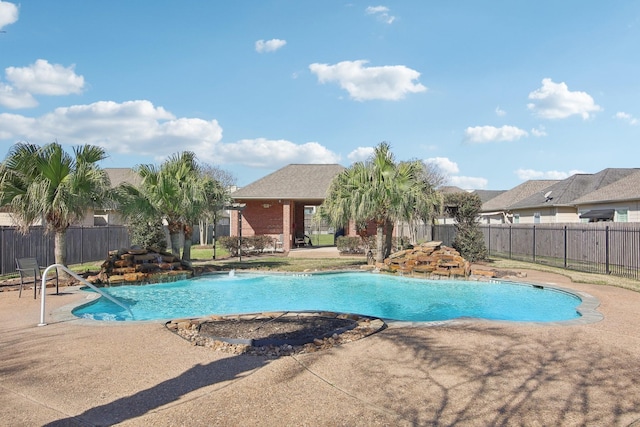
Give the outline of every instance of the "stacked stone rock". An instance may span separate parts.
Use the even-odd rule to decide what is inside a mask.
[[[437,241],[433,241],[418,245],[413,248],[394,253],[387,258],[383,264],[378,266],[380,270],[400,273],[405,274],[417,274],[429,277],[468,277],[471,273],[471,264],[461,256],[455,249],[442,245],[442,242]]]
[[[96,276],[89,276],[88,281],[95,284],[145,283],[153,283],[166,281],[176,278],[192,277],[192,270],[171,254],[153,249],[143,249],[133,248],[131,249],[122,249],[109,252],[109,256],[102,265],[100,273]]]

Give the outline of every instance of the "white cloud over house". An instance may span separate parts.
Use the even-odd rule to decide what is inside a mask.
[[[272,39],[268,40],[259,40],[255,42],[255,48],[256,52],[260,53],[264,53],[273,52],[278,50],[286,45],[286,40],[276,39]]]
[[[419,72],[402,65],[384,66],[365,66],[369,62],[365,60],[357,60],[355,61],[344,61],[333,65],[318,63],[309,64],[309,70],[317,76],[319,83],[338,83],[342,89],[346,90],[352,99],[360,101],[377,100],[401,100],[409,93],[417,93],[427,91],[426,87],[415,81],[421,76]]]
[[[425,160],[424,162],[435,166],[441,171],[446,174],[450,175],[459,173],[459,168],[456,162],[454,162],[449,159],[445,157],[433,157]]]
[[[58,108],[38,118],[0,112],[0,140],[23,140],[39,144],[56,140],[65,145],[77,145],[90,144],[104,147],[109,153],[132,154],[139,156],[151,156],[159,162],[178,151],[194,151],[200,160],[217,164],[234,163],[250,167],[274,168],[291,163],[338,163],[341,157],[315,141],[299,144],[285,140],[249,139],[227,143],[222,142],[223,130],[217,120],[183,117],[175,117],[172,113],[145,100],[121,102],[103,101],[90,104]]]
[[[374,153],[375,149],[374,147],[358,147],[347,155],[347,159],[353,163],[361,161],[365,161],[369,159]]]
[[[555,83],[549,78],[542,79],[542,86],[530,93],[528,97],[531,101],[527,106],[536,116],[547,119],[563,119],[574,115],[578,115],[587,120],[592,114],[602,110],[602,108],[596,104],[592,96],[585,92],[579,91],[570,91],[566,83]]]
[[[529,180],[541,179],[562,180],[567,178],[577,173],[584,173],[580,170],[560,171],[553,170],[547,171],[539,171],[531,169],[518,169],[514,172],[518,178],[524,181]]]
[[[85,84],[84,77],[75,73],[74,64],[68,67],[58,64],[51,64],[46,60],[39,58],[36,62],[26,67],[6,67],[5,72],[5,79],[7,83],[0,82],[0,105],[13,109],[36,107],[38,103],[34,95],[57,96],[82,93]]]
[[[485,189],[488,184],[488,180],[481,177],[473,177],[457,175],[460,170],[457,163],[445,157],[432,157],[424,160],[425,164],[433,165],[445,175],[445,180],[447,184],[459,187],[466,190],[479,189]]]
[[[487,126],[482,126],[468,127],[464,133],[464,141],[472,143],[485,143],[489,142],[514,141],[529,135],[526,131],[514,126],[505,125],[501,127]]]

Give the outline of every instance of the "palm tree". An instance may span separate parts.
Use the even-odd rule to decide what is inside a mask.
[[[182,252],[182,259],[188,261],[190,257],[191,238],[193,229],[192,224],[199,220],[213,199],[217,198],[219,193],[216,188],[216,183],[203,174],[196,160],[196,155],[192,152],[187,151],[169,157],[159,168],[153,165],[140,165],[135,169],[142,179],[140,185],[136,187],[129,183],[122,184],[117,190],[120,212],[130,221],[152,221],[163,217],[167,224],[171,242],[171,250],[174,256],[180,258],[180,235],[184,233],[184,246]]]
[[[441,207],[441,198],[428,180],[424,165],[421,161],[396,162],[388,144],[384,142],[376,147],[372,156],[365,162],[357,162],[337,176],[333,181],[319,212],[335,227],[345,227],[351,219],[357,223],[373,221],[376,225],[376,261],[381,263],[391,250],[393,224],[395,220],[403,220],[430,219]]]
[[[102,148],[90,145],[74,147],[72,156],[65,152],[59,143],[55,142],[41,147],[27,143],[17,143],[11,148],[7,157],[0,167],[0,206],[7,205],[17,221],[22,232],[28,232],[29,227],[38,221],[42,221],[46,231],[54,233],[54,257],[56,263],[66,265],[66,232],[71,223],[81,220],[86,214],[88,209],[101,203],[106,200],[110,185],[108,175],[96,164],[108,156]]]

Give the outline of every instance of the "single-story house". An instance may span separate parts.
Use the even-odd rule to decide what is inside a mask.
[[[485,224],[496,224],[517,222],[517,218],[514,218],[510,210],[510,206],[536,193],[544,190],[550,186],[558,182],[557,180],[528,180],[513,188],[500,194],[484,203],[483,203],[480,214],[480,223]]]
[[[286,252],[294,247],[296,237],[303,238],[306,231],[305,226],[305,207],[321,205],[325,198],[330,185],[334,177],[346,169],[338,164],[290,164],[246,186],[239,189],[231,194],[236,209],[230,211],[231,219],[231,235],[238,236],[240,231],[239,226],[241,217],[241,231],[243,236],[262,235],[269,235],[282,244],[282,249]]]
[[[576,207],[581,222],[594,222],[603,221],[626,222],[640,222],[640,169],[636,169],[634,172],[610,184],[600,188],[573,201],[573,203]]]
[[[637,171],[637,169],[627,168],[608,168],[594,174],[575,174],[544,189],[535,193],[524,199],[512,204],[508,208],[513,217],[513,223],[574,223],[580,221],[576,200],[588,195],[620,180]]]

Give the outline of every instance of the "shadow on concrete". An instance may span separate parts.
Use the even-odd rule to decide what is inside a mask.
[[[640,418],[640,376],[637,372],[640,356],[625,349],[605,346],[586,336],[580,330],[564,331],[556,336],[545,333],[544,327],[532,335],[531,329],[525,332],[498,327],[466,325],[426,328],[419,333],[407,333],[406,329],[388,329],[376,335],[396,351],[376,352],[379,358],[362,367],[359,377],[371,379],[365,386],[380,389],[375,404],[414,425],[450,426],[457,425],[627,425]],[[376,378],[384,378],[384,384],[376,384]]]
[[[98,426],[114,425],[143,415],[158,408],[178,401],[193,391],[216,384],[235,379],[243,373],[256,369],[266,364],[269,359],[253,356],[237,356],[215,361],[205,365],[198,364],[176,377],[162,382],[152,387],[103,405],[91,408],[79,415],[54,421],[44,426],[52,427],[87,426],[85,425]]]

